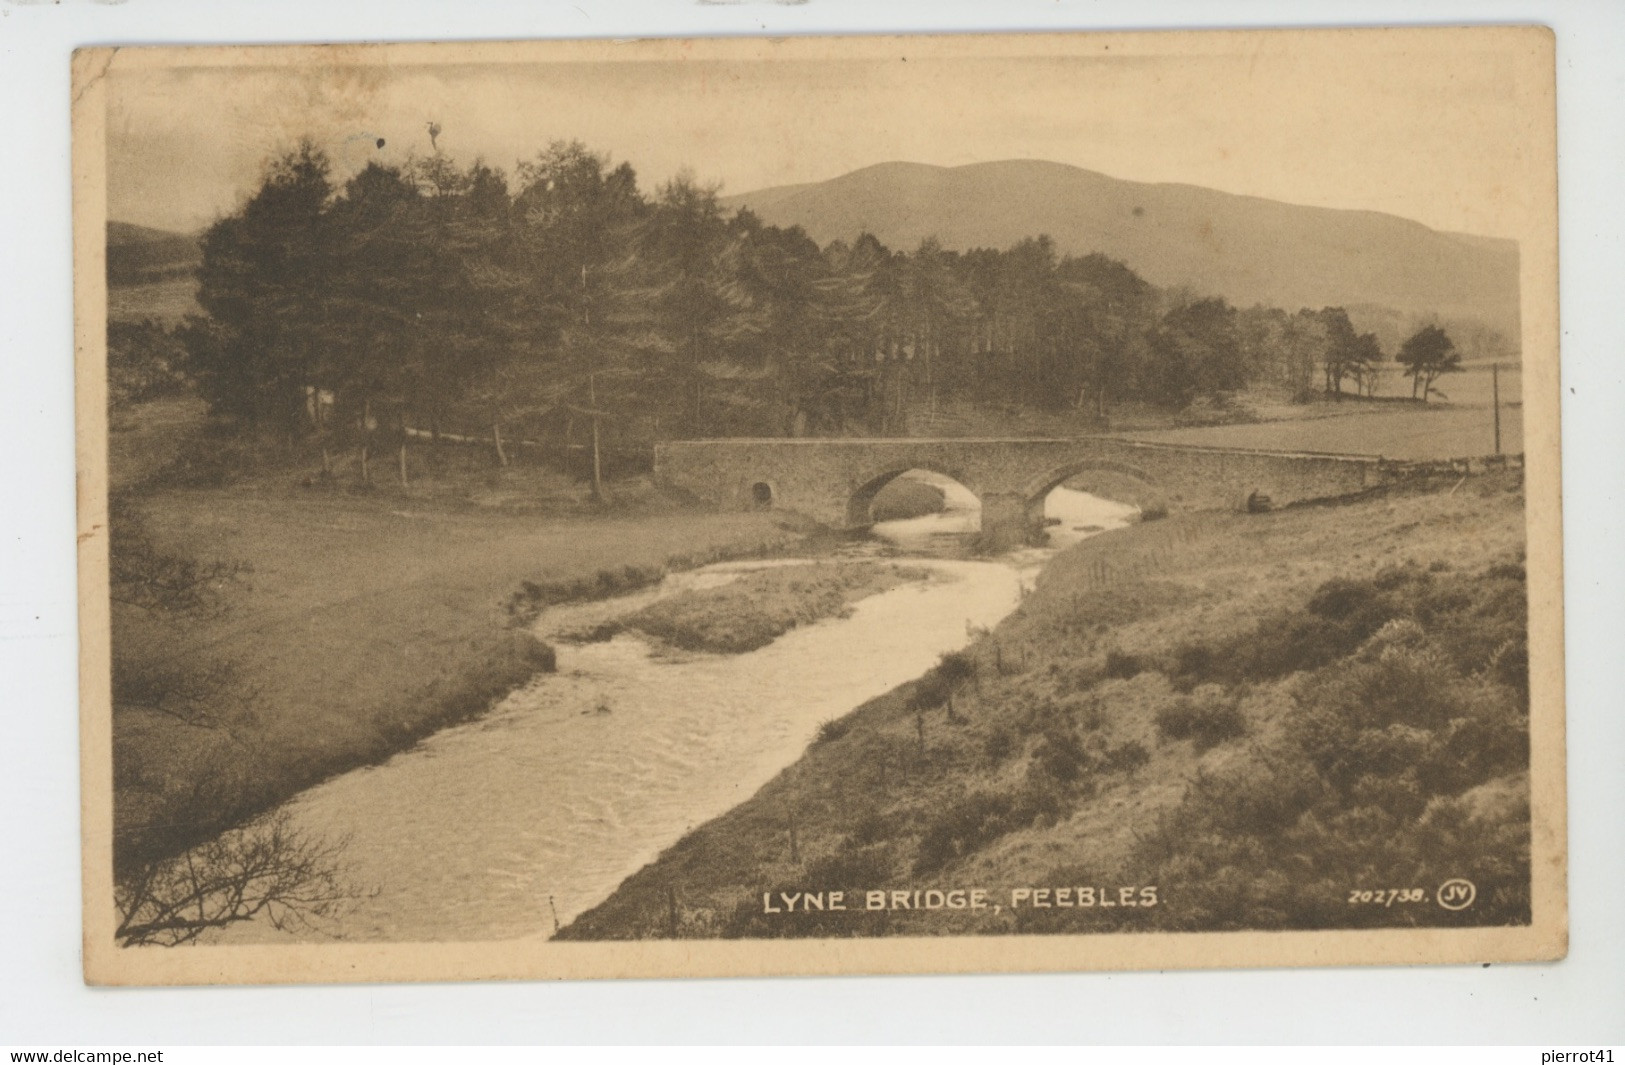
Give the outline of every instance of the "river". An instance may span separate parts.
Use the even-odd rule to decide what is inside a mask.
[[[974,533],[979,517],[974,496],[946,480],[944,513],[875,526],[872,544],[844,557],[906,557],[936,574],[859,601],[849,616],[796,628],[760,650],[738,656],[658,651],[633,634],[587,645],[558,641],[558,673],[538,677],[476,721],[444,730],[378,766],[355,770],[310,789],[285,805],[298,827],[317,837],[345,840],[343,878],[372,892],[342,917],[343,939],[384,941],[493,940],[544,936],[609,895],[619,883],[695,826],[742,802],[803,752],[819,725],[916,676],[1009,613],[1056,548],[1133,519],[1134,508],[1059,488],[1048,499],[1051,545],[982,562],[933,557],[944,541]],[[616,600],[553,608],[537,619],[536,633],[549,640],[686,589],[713,586],[760,566],[794,564],[781,562],[725,563],[671,576],[655,588]],[[230,928],[213,942],[272,942],[292,938],[260,921]]]

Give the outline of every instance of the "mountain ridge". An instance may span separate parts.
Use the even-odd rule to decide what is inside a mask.
[[[1065,163],[1028,159],[975,163],[953,168],[905,161],[874,164],[825,181],[768,188],[722,198],[727,209],[749,208],[770,225],[800,225],[821,244],[870,232],[890,247],[909,250],[933,235],[948,249],[1006,248],[1022,238],[1048,234],[1062,254],[1103,253],[1124,262],[1154,284],[1223,296],[1241,307],[1260,302],[1289,309],[1345,304],[1370,304],[1417,314],[1472,318],[1516,338],[1518,317],[1518,246],[1508,239],[1433,229],[1415,220],[1373,210],[1314,207],[1180,183],[1136,183]]]

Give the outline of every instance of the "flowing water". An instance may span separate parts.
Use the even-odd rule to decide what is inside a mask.
[[[742,802],[803,752],[819,725],[916,676],[1010,612],[1054,548],[1131,519],[1135,509],[1060,488],[1048,500],[1052,545],[982,562],[923,557],[945,539],[975,533],[975,499],[953,484],[945,513],[875,526],[875,535],[933,574],[860,601],[850,615],[794,629],[760,650],[736,656],[659,651],[632,634],[588,645],[558,641],[558,673],[539,677],[476,721],[444,730],[383,764],[342,774],[286,804],[300,829],[330,839],[348,838],[342,861],[345,879],[375,892],[341,920],[346,939],[405,941],[503,939],[545,935],[604,898],[623,880],[691,828]],[[670,577],[655,588],[616,600],[549,609],[537,622],[537,635],[550,640],[687,589],[713,586],[775,562],[723,563]],[[233,928],[215,941],[274,941],[287,936],[257,921]]]

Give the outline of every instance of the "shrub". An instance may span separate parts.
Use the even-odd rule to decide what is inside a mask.
[[[1527,703],[1529,692],[1527,642],[1522,638],[1514,638],[1506,641],[1492,654],[1487,666],[1487,671],[1492,678],[1517,692],[1521,699]]]
[[[1323,794],[1323,784],[1308,766],[1284,764],[1269,766],[1243,764],[1216,775],[1199,775],[1193,787],[1201,819],[1218,830],[1232,834],[1273,835],[1291,827]]]
[[[960,857],[980,848],[1030,821],[1020,822],[1015,799],[1009,794],[984,792],[970,795],[950,805],[929,822],[920,839],[914,869],[919,874],[935,872]]]
[[[1170,674],[1178,681],[1191,685],[1213,679],[1218,675],[1219,665],[1214,648],[1203,644],[1181,643],[1175,647],[1170,665]]]
[[[1118,679],[1129,679],[1147,670],[1147,665],[1139,656],[1115,650],[1108,651],[1105,659],[1104,672],[1107,677]]]
[[[1002,761],[1012,753],[1016,746],[1016,738],[1014,732],[1007,727],[1002,725],[994,728],[987,736],[984,742],[984,751],[989,761],[995,764]]]
[[[1266,620],[1254,634],[1283,634],[1286,647],[1249,649],[1242,640],[1215,647],[1213,657],[1176,652],[1169,661],[1189,679],[1207,664],[1234,677],[1250,677],[1245,668],[1306,668],[1291,694],[1298,705],[1277,741],[1241,752],[1217,773],[1200,773],[1185,798],[1136,849],[1134,879],[1182,884],[1179,905],[1151,915],[1158,927],[1217,929],[1519,924],[1529,921],[1528,720],[1525,623],[1526,601],[1520,567],[1500,562],[1475,573],[1410,565],[1387,568],[1370,581],[1329,581],[1303,607]],[[1472,909],[1346,907],[1338,897],[1353,883],[1436,884],[1454,876],[1469,876],[1480,890]],[[1227,705],[1220,688],[1204,684],[1157,715],[1164,736],[1196,735],[1204,705]]]
[[[1231,664],[1229,673],[1264,678],[1272,678],[1315,669],[1349,652],[1360,642],[1359,637],[1350,636],[1343,625],[1311,614],[1294,612],[1262,621],[1253,634],[1233,648],[1233,655],[1225,656]]]
[[[528,632],[520,631],[515,634],[518,653],[525,664],[537,672],[546,673],[554,673],[557,669],[556,649],[551,645],[537,638]]]
[[[1246,734],[1246,722],[1235,700],[1227,697],[1216,686],[1207,685],[1190,695],[1177,695],[1157,711],[1155,721],[1160,735],[1165,739],[1175,740],[1192,739],[1197,753],[1203,753],[1222,742]]]
[[[919,843],[914,868],[916,874],[932,873],[958,859],[983,848],[1010,832],[1025,828],[1041,818],[1053,821],[1065,807],[1064,798],[1057,789],[1041,781],[1030,780],[1014,792],[979,792],[966,796],[942,810],[926,824]]]
[[[1064,785],[1075,784],[1093,765],[1093,758],[1072,732],[1055,729],[1048,732],[1040,741],[1034,751],[1034,765],[1053,780]]]
[[[892,834],[889,820],[879,813],[871,812],[864,815],[854,826],[844,845],[849,848],[867,846],[888,839]]]
[[[1462,680],[1431,644],[1399,645],[1374,641],[1361,656],[1329,668],[1307,681],[1300,693],[1300,703],[1321,707],[1353,728],[1380,729],[1396,723],[1429,729],[1438,727],[1464,712]]]
[[[953,688],[939,673],[934,670],[926,673],[919,678],[909,699],[909,709],[914,710],[929,710],[937,708],[947,702],[952,693]]]
[[[910,698],[909,707],[915,710],[929,710],[943,705],[964,682],[974,676],[978,668],[975,657],[966,652],[949,652],[942,655],[937,665],[920,677]]]
[[[630,564],[622,567],[601,569],[594,575],[542,583],[527,580],[521,581],[519,590],[510,595],[507,605],[508,613],[520,623],[529,623],[545,608],[562,603],[610,598],[658,583],[667,575],[666,567],[659,565],[638,566]]]
[[[1383,595],[1371,582],[1335,578],[1324,583],[1316,589],[1305,607],[1309,612],[1323,617],[1340,620],[1368,617],[1382,610]]]
[[[936,669],[939,675],[949,682],[956,685],[975,676],[978,666],[976,658],[967,652],[956,651],[943,654]]]
[[[1102,759],[1103,767],[1111,771],[1126,772],[1131,773],[1147,764],[1151,757],[1143,743],[1130,740],[1107,750]]]
[[[826,743],[838,740],[847,734],[850,728],[850,723],[840,717],[823,721],[817,728],[814,739],[814,743]]]

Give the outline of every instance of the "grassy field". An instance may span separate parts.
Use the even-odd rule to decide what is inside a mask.
[[[1487,408],[1433,404],[1396,410],[1382,407],[1369,407],[1349,402],[1349,413],[1298,419],[1121,433],[1127,438],[1218,447],[1237,447],[1268,450],[1329,452],[1380,455],[1394,460],[1436,460],[1482,456],[1494,453],[1493,413]],[[1501,434],[1503,453],[1522,453],[1522,407],[1502,407]]]
[[[751,800],[689,834],[563,931],[563,938],[798,936],[1515,923],[1528,920],[1527,711],[1524,670],[1523,495],[1515,474],[1407,489],[1357,503],[1249,515],[1186,515],[1103,534],[1055,557],[1015,615],[925,677],[856,709]],[[987,890],[989,908],[766,914],[761,894],[844,891],[851,900],[872,891]],[[1357,905],[1361,889],[1431,890],[1450,875],[1474,879],[1482,902],[1456,915],[1431,904]],[[1016,889],[1048,890],[1049,908],[1011,904]],[[1134,900],[1108,908],[1081,900]]]
[[[108,286],[108,316],[110,321],[136,321],[149,318],[171,326],[178,324],[189,314],[202,314],[201,307],[196,303],[197,281],[191,277],[179,277],[139,284]]]
[[[1431,402],[1443,401],[1455,406],[1490,407],[1498,384],[1492,378],[1493,361],[1473,360],[1464,362],[1460,371],[1442,376],[1435,382]],[[1498,380],[1499,397],[1502,404],[1521,404],[1521,362],[1514,360],[1500,361]],[[1397,365],[1389,364],[1380,380],[1377,392],[1378,396],[1407,397],[1411,396],[1411,383]]]
[[[1119,434],[1130,438],[1221,447],[1229,446],[1273,450],[1373,454],[1399,460],[1435,460],[1478,457],[1495,453],[1492,371],[1489,363],[1475,362],[1438,380],[1434,397],[1426,404],[1406,402],[1376,402],[1350,397],[1339,403],[1321,397],[1309,404],[1292,404],[1262,393],[1243,397],[1242,404],[1256,419],[1234,424],[1151,427],[1126,426]],[[1509,455],[1523,452],[1521,368],[1516,362],[1504,364],[1499,375],[1501,450]],[[1393,367],[1389,367],[1377,394],[1390,400],[1409,398],[1410,382]]]
[[[115,486],[146,485],[129,493],[120,533],[138,534],[158,554],[220,568],[196,609],[173,611],[114,603],[114,669],[122,704],[115,716],[116,822],[126,855],[169,851],[344,769],[381,760],[441,726],[484,710],[491,700],[547,666],[547,655],[515,627],[514,597],[523,584],[580,595],[614,587],[623,574],[774,551],[800,540],[800,532],[772,514],[703,514],[676,508],[639,480],[611,485],[616,504],[595,507],[576,482],[542,469],[518,467],[471,475],[467,464],[489,461],[463,450],[433,461],[422,448],[409,487],[391,483],[384,465],[376,489],[360,491],[348,480],[306,487],[309,471],[268,466],[218,487],[164,487],[176,456],[196,453],[174,442],[200,432],[181,402],[168,402],[123,420],[111,439]]]

